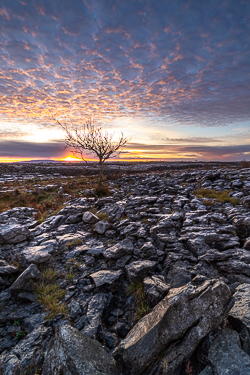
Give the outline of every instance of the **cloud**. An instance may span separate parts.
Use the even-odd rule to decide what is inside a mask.
[[[66,0],[31,2],[2,0],[0,7],[0,101],[0,118],[34,122],[51,122],[51,114],[58,117],[67,115],[75,120],[87,115],[110,119],[116,116],[139,115],[156,119],[164,119],[176,124],[215,126],[250,120],[249,94],[250,60],[249,36],[250,32],[249,7],[247,1],[219,0],[215,3],[195,0],[189,3],[178,0],[159,2],[151,0],[118,2],[114,0],[98,0],[94,2],[78,0],[70,3]]]
[[[188,145],[159,144],[150,145],[139,143],[129,143],[126,149],[130,155],[132,155],[139,150],[142,155],[148,155],[149,157],[153,155],[158,155],[159,158],[166,158],[166,154],[168,159],[173,158],[177,156],[185,158],[187,157],[196,158],[202,160],[223,160],[227,161],[240,160],[244,160],[250,151],[250,144],[226,146]]]
[[[0,149],[1,157],[22,158],[30,158],[34,159],[45,158],[47,159],[60,158],[67,154],[64,149],[64,143],[59,141],[58,142],[42,143],[37,143],[21,141],[13,141],[9,140],[1,141],[0,139]]]

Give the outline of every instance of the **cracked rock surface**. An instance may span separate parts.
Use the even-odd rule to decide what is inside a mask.
[[[73,199],[69,199],[62,209],[41,223],[35,220],[36,210],[26,207],[17,207],[0,214],[0,374],[60,374],[181,375],[250,374],[250,169],[228,166],[211,168],[193,163],[189,171],[176,162],[175,170],[152,172],[146,170],[109,181],[111,196],[100,198],[90,194]],[[58,304],[65,306],[65,312],[52,315],[50,309],[46,310],[36,289],[44,282],[44,273],[53,270],[55,277],[51,285],[61,292]],[[0,181],[10,181],[11,176],[3,172]],[[32,170],[29,175],[37,173]]]

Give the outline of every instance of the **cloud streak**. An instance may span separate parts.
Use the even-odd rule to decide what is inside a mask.
[[[196,159],[203,160],[222,160],[226,161],[241,160],[245,159],[250,153],[250,145],[225,146],[185,145],[161,144],[163,145],[155,144],[151,145],[140,143],[129,143],[119,157],[122,160],[144,159],[151,160],[164,159],[168,160],[175,159],[188,159],[192,160]],[[62,159],[70,154],[70,150],[64,148],[64,142],[58,141],[43,143],[39,143],[22,141],[0,140],[1,158],[26,159]],[[86,154],[86,157],[93,159],[93,155]]]

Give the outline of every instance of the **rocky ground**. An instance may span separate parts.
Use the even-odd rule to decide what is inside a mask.
[[[138,173],[109,182],[112,196],[97,199],[90,188],[87,196],[69,200],[60,211],[40,224],[35,220],[36,210],[29,207],[17,207],[0,214],[0,374],[12,375],[16,374],[71,375],[77,374],[166,375],[223,375],[250,374],[250,168],[222,168],[170,171],[158,173]]]

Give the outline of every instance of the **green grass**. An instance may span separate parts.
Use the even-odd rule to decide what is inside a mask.
[[[45,269],[41,274],[41,279],[36,289],[37,301],[44,306],[45,310],[50,312],[46,319],[53,319],[57,315],[61,314],[66,315],[67,313],[67,307],[65,303],[59,302],[64,296],[66,292],[60,288],[56,281],[58,276],[57,272],[51,269]]]
[[[136,309],[135,316],[136,320],[139,320],[150,312],[150,308],[147,302],[144,290],[144,286],[143,282],[135,282],[130,284],[127,291],[128,295],[132,294],[135,300],[136,304]]]
[[[71,280],[72,282],[75,276],[76,276],[76,272],[71,272],[73,273],[68,273],[66,277],[67,281],[71,282]]]
[[[218,191],[210,189],[199,189],[194,192],[194,194],[199,198],[208,198],[213,199],[217,202],[222,203],[232,203],[234,206],[238,204],[238,199],[236,198],[230,197],[227,195],[231,192],[229,191]],[[211,205],[212,201],[207,201],[209,202],[205,205]]]
[[[96,215],[100,220],[104,221],[108,221],[109,219],[109,217],[107,213],[99,213]]]
[[[97,177],[93,177],[80,177],[60,179],[46,180],[41,181],[37,179],[31,180],[27,180],[24,182],[5,182],[2,186],[11,189],[16,189],[12,192],[6,193],[0,193],[0,213],[15,207],[31,207],[37,210],[35,218],[40,223],[47,219],[50,216],[55,214],[64,207],[64,203],[67,202],[68,198],[62,194],[57,193],[60,186],[63,186],[63,193],[69,194],[74,198],[81,196],[83,196],[83,191],[88,188],[90,184],[95,186],[97,183]],[[57,185],[49,191],[38,191],[36,186],[38,183],[41,187],[49,185]],[[25,189],[33,190],[29,193],[25,192]],[[105,189],[106,193],[108,188],[106,185]]]

